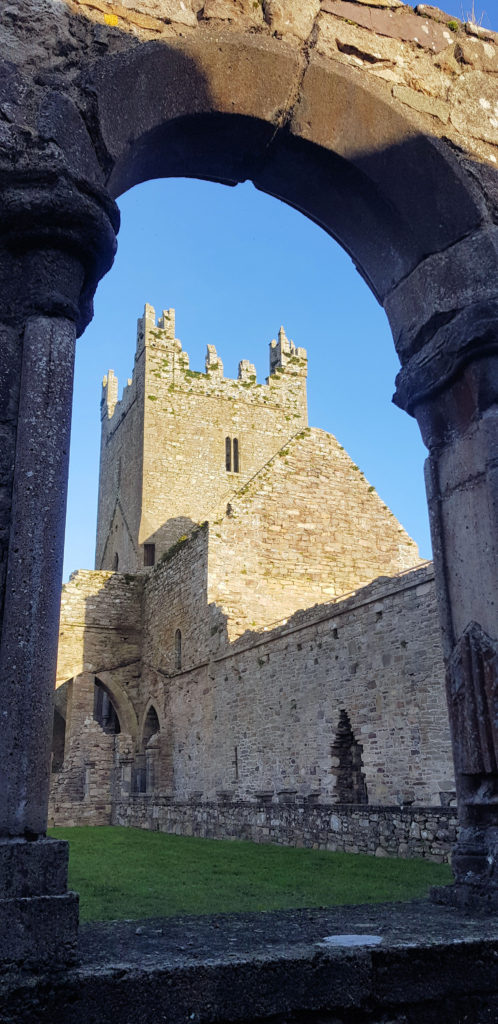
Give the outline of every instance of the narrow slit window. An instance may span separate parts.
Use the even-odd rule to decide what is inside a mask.
[[[227,472],[231,472],[231,438],[226,436],[225,441],[225,463]]]
[[[117,552],[114,554],[113,565],[113,571],[118,571],[119,563],[119,556]]]
[[[237,438],[233,438],[233,472],[238,474],[239,470],[239,443]]]
[[[147,567],[153,566],[155,563],[155,543],[144,543],[144,566]]]
[[[182,665],[182,636],[181,631],[177,628],[175,635],[175,669],[181,669]]]

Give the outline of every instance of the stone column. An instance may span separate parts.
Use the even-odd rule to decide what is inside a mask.
[[[75,338],[91,316],[91,298],[98,279],[111,263],[115,244],[111,204],[104,195],[81,193],[66,176],[44,187],[31,179],[4,191],[0,229],[4,251],[10,254],[13,271],[11,279],[0,281],[4,318],[10,330],[16,331],[23,350],[9,517],[7,508],[8,546],[0,651],[0,756],[5,782],[0,789],[0,964],[19,963],[68,962],[74,955],[77,927],[77,895],[67,892],[67,843],[46,839],[50,756],[66,497]]]
[[[430,455],[426,463],[426,481],[434,554],[436,580],[446,666],[447,696],[455,767],[460,831],[452,862],[455,884],[434,892],[434,899],[469,909],[498,910],[498,301],[482,301],[456,313],[410,361],[398,376],[397,402],[415,414]],[[496,287],[496,269],[488,284]]]

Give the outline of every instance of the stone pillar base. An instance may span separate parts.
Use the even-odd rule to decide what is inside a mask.
[[[0,842],[0,967],[19,965],[29,967],[67,964],[75,961],[78,925],[78,895],[67,892],[68,843],[62,841],[42,838],[33,841],[17,838],[2,838]]]
[[[448,906],[453,906],[470,913],[496,913],[498,909],[498,826],[491,824],[486,827],[468,825],[461,828],[457,844],[452,854],[452,868],[455,878],[454,884],[446,887],[436,887],[431,890],[431,899],[435,902]]]
[[[430,900],[440,905],[454,907],[470,914],[496,914],[498,910],[498,889],[489,889],[464,883],[455,883],[448,886],[432,887],[430,891]]]
[[[0,969],[17,966],[36,968],[72,964],[76,959],[78,923],[78,894],[70,892],[60,896],[41,896],[0,899]]]

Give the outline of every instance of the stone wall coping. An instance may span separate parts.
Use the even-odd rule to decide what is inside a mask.
[[[291,805],[287,799],[280,801],[273,799],[269,801],[256,798],[224,798],[223,802],[215,799],[198,799],[178,798],[166,793],[132,793],[129,799],[133,802],[148,804],[152,804],[164,802],[176,807],[197,808],[218,808],[225,809],[228,804],[253,809],[257,807],[265,808],[272,807],[280,809],[300,804],[308,805],[307,809],[320,812],[337,813],[346,815],[357,814],[367,816],[373,813],[390,815],[397,814],[407,816],[437,814],[438,817],[457,818],[457,808],[434,805],[422,805],[404,806],[396,805],[359,804],[321,803],[314,799],[310,802],[306,796],[297,796]]]

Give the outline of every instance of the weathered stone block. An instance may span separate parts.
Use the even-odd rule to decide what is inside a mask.
[[[294,36],[300,40],[306,40],[310,34],[317,14],[320,9],[320,0],[281,0],[264,0],[265,17],[272,31],[280,33],[284,38],[288,35]]]
[[[50,896],[64,894],[67,888],[67,875],[69,852],[69,845],[65,841],[50,839],[41,839],[31,842],[21,839],[0,838],[0,897],[4,899],[15,897]]]
[[[5,966],[21,964],[25,967],[64,964],[72,963],[76,958],[76,950],[78,919],[78,896],[73,892],[64,895],[38,896],[23,898],[0,899],[0,964]]]

